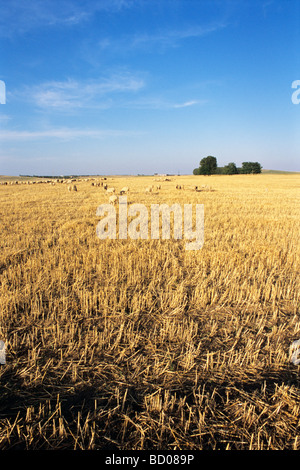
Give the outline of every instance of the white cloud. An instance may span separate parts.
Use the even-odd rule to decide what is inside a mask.
[[[114,75],[110,77],[98,79],[82,81],[71,79],[63,81],[54,81],[48,82],[32,87],[27,87],[18,92],[11,94],[16,98],[25,100],[40,108],[60,110],[71,110],[75,108],[104,108],[112,106],[112,98],[115,93],[133,93],[138,91],[145,86],[144,80],[141,78],[128,73]]]
[[[206,104],[208,100],[194,100],[186,101],[182,103],[175,103],[159,97],[143,97],[145,98],[140,98],[133,101],[129,101],[126,103],[124,103],[124,107],[136,109],[140,109],[165,110],[177,109],[195,106],[197,105],[201,106]]]
[[[113,52],[139,50],[137,49],[154,51],[161,50],[172,47],[178,47],[183,40],[194,38],[199,38],[207,35],[226,27],[227,23],[224,21],[219,21],[203,26],[197,25],[179,29],[166,28],[156,32],[150,33],[137,33],[133,35],[128,35],[117,39],[108,37],[103,37],[98,43],[99,50],[108,49]]]
[[[118,12],[133,5],[133,0],[83,0],[79,1],[69,0],[33,0],[21,2],[20,0],[0,0],[0,9],[1,13],[0,20],[0,36],[5,37],[10,37],[15,34],[22,34],[31,30],[44,27],[63,26],[69,26],[76,25],[91,18],[96,13],[100,11]]]
[[[192,101],[187,101],[181,104],[176,104],[175,103],[174,108],[181,108],[190,107],[199,104],[203,104],[207,101],[190,100]]]
[[[5,123],[11,120],[12,118],[11,116],[4,114],[0,114],[0,123]]]
[[[215,23],[210,25],[204,26],[192,26],[187,28],[171,30],[166,30],[160,33],[155,34],[151,35],[144,35],[136,36],[133,40],[132,45],[137,46],[140,44],[147,43],[167,45],[171,45],[172,46],[177,45],[178,41],[191,38],[200,37],[204,36],[225,27],[225,25],[222,21],[222,23]]]
[[[84,129],[62,128],[54,128],[52,129],[33,131],[28,131],[12,130],[0,131],[0,141],[13,141],[36,140],[52,138],[67,140],[71,140],[79,138],[100,138],[100,139],[112,137],[130,137],[140,135],[140,132],[109,129]]]
[[[144,92],[145,82],[143,78],[127,73],[123,73],[106,78],[82,81],[71,79],[63,81],[55,81],[47,82],[31,87],[27,87],[15,92],[10,92],[10,98],[15,100],[24,101],[44,111],[51,111],[67,113],[73,113],[77,109],[81,111],[85,109],[106,109],[110,108],[163,110],[189,107],[197,105],[203,105],[207,103],[207,100],[202,100],[194,99],[180,103],[175,102],[159,96],[146,96],[136,92]]]

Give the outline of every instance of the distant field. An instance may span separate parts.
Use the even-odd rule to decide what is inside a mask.
[[[300,175],[300,172],[292,172],[280,170],[269,170],[265,169],[267,170],[262,170],[262,173],[265,174],[274,174],[281,175],[279,174],[290,175]]]
[[[6,364],[0,367],[0,449],[112,449],[261,450],[300,449],[299,429],[300,399],[299,367],[292,364],[289,357],[289,345],[300,336],[300,267],[299,258],[300,174],[287,174],[168,177],[171,181],[158,177],[107,177],[105,183],[116,188],[116,194],[124,185],[129,187],[128,204],[175,203],[205,204],[205,243],[200,251],[185,251],[183,240],[99,240],[96,235],[96,207],[109,200],[100,180],[76,181],[77,191],[67,191],[68,184],[59,182],[27,184],[26,178],[0,177],[1,183],[18,179],[18,184],[0,184],[1,251],[0,256],[0,337],[6,343]],[[153,184],[153,192],[146,194],[145,187]],[[193,186],[203,187],[197,193]]]

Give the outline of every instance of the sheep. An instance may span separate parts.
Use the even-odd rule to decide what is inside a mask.
[[[75,185],[68,185],[68,191],[77,191],[77,186]]]
[[[127,187],[123,187],[120,191],[120,193],[121,195],[125,193],[129,192],[129,188]]]
[[[115,192],[115,188],[113,186],[112,188],[108,188],[107,191],[107,193],[114,193]]]
[[[152,186],[148,186],[147,188],[146,186],[145,192],[148,193],[152,192]]]
[[[107,190],[108,187],[107,184],[104,184],[103,189],[106,190]]]
[[[117,199],[118,199],[116,195],[113,195],[109,197],[109,203],[113,205],[116,203]]]

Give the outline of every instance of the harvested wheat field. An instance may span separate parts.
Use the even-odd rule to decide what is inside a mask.
[[[68,184],[59,181],[25,184],[25,179],[19,178],[17,183],[0,185],[1,242],[0,263],[0,338],[6,344],[6,363],[0,366],[0,449],[56,450],[91,449],[147,450],[300,450],[300,367],[290,362],[289,349],[292,342],[300,338],[299,225],[300,174],[225,176],[173,176],[167,179],[152,177],[107,177],[107,181],[89,179],[73,182],[78,191],[68,190]],[[183,240],[100,240],[96,235],[97,207],[109,200],[104,183],[118,195],[121,188],[128,187],[128,203],[205,204],[205,241],[202,250],[186,251]]]

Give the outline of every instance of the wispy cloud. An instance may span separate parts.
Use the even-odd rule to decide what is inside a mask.
[[[40,84],[33,87],[26,87],[21,90],[12,93],[12,98],[24,100],[40,108],[51,110],[56,110],[69,111],[78,108],[106,108],[112,106],[112,98],[114,94],[127,93],[133,93],[142,89],[145,85],[144,80],[137,76],[127,73],[122,73],[105,78],[85,80],[70,79],[63,81],[51,81]]]
[[[9,130],[5,131],[0,131],[0,141],[16,141],[49,139],[50,138],[66,140],[73,140],[79,138],[92,138],[101,139],[113,137],[133,137],[141,134],[140,132],[124,130],[106,129],[84,129],[62,128],[55,128],[51,129],[34,131]]]
[[[33,0],[21,2],[20,0],[0,0],[0,8],[1,12],[0,21],[0,36],[5,37],[10,37],[15,34],[22,34],[28,31],[43,27],[64,26],[70,26],[79,24],[90,19],[96,13],[100,11],[118,12],[133,5],[133,0],[83,0],[79,1],[69,0]]]
[[[175,104],[174,107],[175,108],[181,108],[190,107],[198,104],[202,104],[206,103],[206,100],[201,101],[197,100],[190,100],[192,101],[187,101],[183,103],[179,104]]]
[[[150,96],[144,93],[147,93],[145,80],[137,75],[127,73],[123,73],[100,79],[81,80],[71,79],[63,81],[55,81],[47,82],[31,87],[27,86],[17,91],[13,91],[8,94],[11,101],[16,100],[25,102],[43,111],[68,114],[73,113],[77,110],[81,112],[86,109],[109,109],[113,108],[134,109],[141,109],[163,110],[185,108],[199,105],[203,105],[207,103],[207,99],[192,99],[181,102],[177,102],[161,96]]]
[[[173,110],[182,108],[186,108],[194,106],[202,106],[206,104],[208,100],[196,100],[196,99],[183,102],[179,103],[173,101],[158,97],[143,97],[123,104],[124,108],[125,107],[136,109],[147,110]]]
[[[214,23],[209,25],[203,26],[191,26],[186,28],[178,29],[167,29],[164,31],[152,34],[144,34],[136,35],[133,39],[131,44],[133,47],[137,47],[149,44],[150,45],[154,45],[159,44],[167,46],[176,46],[180,41],[191,38],[201,37],[216,31],[225,27],[226,25],[222,22],[220,23]]]
[[[227,23],[224,21],[219,21],[203,26],[196,25],[178,29],[172,29],[167,27],[162,30],[150,33],[144,32],[137,33],[120,38],[104,37],[99,40],[97,45],[100,50],[108,49],[113,52],[140,50],[156,51],[170,48],[178,47],[185,40],[202,37],[227,27]]]
[[[12,118],[11,116],[4,114],[0,114],[0,123],[5,123],[11,120]]]

